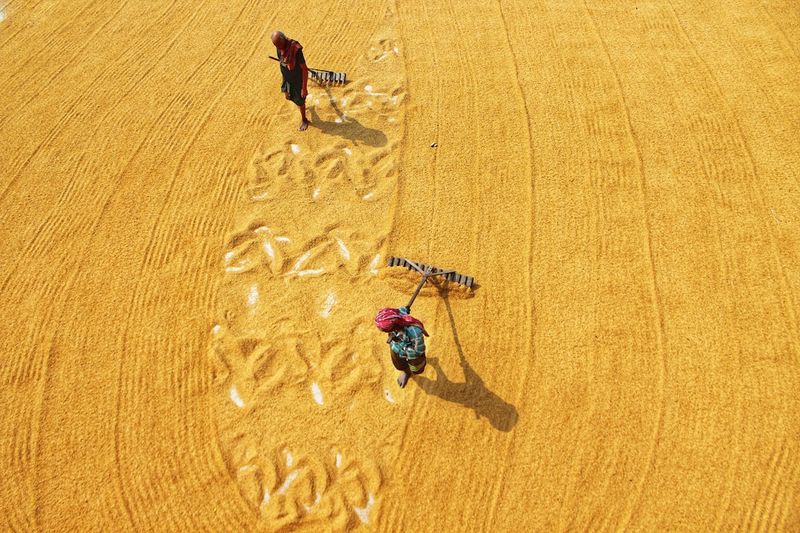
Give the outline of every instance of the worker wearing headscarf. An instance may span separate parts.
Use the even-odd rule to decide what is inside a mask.
[[[378,329],[390,335],[387,342],[390,346],[392,363],[401,373],[397,381],[400,387],[404,388],[412,374],[422,374],[426,365],[425,344],[424,337],[428,335],[421,321],[410,315],[410,309],[406,307],[399,308],[385,308],[380,310],[375,319],[375,323]]]
[[[307,89],[308,69],[306,65],[302,49],[302,45],[298,42],[287,37],[280,30],[272,33],[272,43],[276,46],[283,82],[280,90],[285,94],[285,98],[295,103],[299,108],[301,115],[300,131],[306,130],[309,123],[306,116],[305,107],[305,102],[307,95]]]

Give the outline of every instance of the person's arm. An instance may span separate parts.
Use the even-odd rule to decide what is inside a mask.
[[[308,87],[307,89],[308,81],[308,68],[305,61],[300,64],[300,68],[303,72],[303,92],[299,94],[304,98],[308,95]]]
[[[405,353],[405,342],[402,336],[395,332],[389,333],[389,340],[387,341],[389,344],[391,349],[396,355],[401,356]]]
[[[407,358],[412,359],[416,359],[425,355],[425,344],[423,334],[421,329],[415,327],[413,328],[407,328],[407,340],[404,348]]]
[[[404,328],[403,330],[393,333],[390,341],[390,345],[393,352],[404,359],[416,359],[425,354],[425,345],[420,331],[419,336],[415,335],[417,332],[412,331],[408,328]]]
[[[402,350],[405,357],[410,359],[414,359],[419,357],[425,353],[425,346],[423,334],[421,329],[414,327],[405,329],[404,341],[402,344]],[[398,309],[400,316],[410,315],[410,308],[405,306]]]
[[[280,49],[276,48],[276,53],[279,63],[279,67],[281,74],[281,88],[284,95],[287,100],[289,99],[289,95],[288,91],[284,91],[283,88],[286,81],[284,71],[285,66],[284,59],[284,55],[282,54]]]

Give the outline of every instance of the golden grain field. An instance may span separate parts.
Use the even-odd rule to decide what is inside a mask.
[[[0,0],[0,530],[21,531],[641,531],[800,531],[800,4],[791,0],[462,0],[322,0],[296,3],[256,0]],[[385,262],[395,254],[475,276],[477,289],[426,287],[413,308],[430,333],[427,370],[401,390],[374,312],[405,304],[418,278]],[[351,82],[340,88],[309,83],[310,129],[299,133],[297,109],[283,98],[269,34],[278,28],[302,43],[309,66],[347,72]]]

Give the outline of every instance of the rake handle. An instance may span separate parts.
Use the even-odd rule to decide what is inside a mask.
[[[269,58],[280,63],[282,61],[276,57],[270,55]],[[310,67],[308,67],[306,68],[310,71],[319,71],[319,69],[314,69]]]
[[[445,271],[433,272],[431,267],[429,267],[424,271],[422,271],[422,278],[406,307],[410,310],[412,305],[428,278],[433,276],[450,274],[455,271]],[[422,270],[417,267],[420,271]]]
[[[410,310],[412,304],[426,282],[428,278],[441,275],[446,275],[455,272],[454,270],[443,271],[433,272],[432,267],[428,267],[425,271],[422,271],[417,265],[412,263],[414,267],[422,273],[422,279],[418,285],[407,306],[406,307]]]
[[[428,279],[429,273],[425,272],[422,276],[422,278],[406,307],[407,307],[410,313],[411,307],[417,296]]]

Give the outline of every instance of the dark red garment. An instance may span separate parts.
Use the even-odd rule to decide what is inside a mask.
[[[409,374],[421,374],[425,369],[427,361],[426,357],[422,357],[414,359],[404,359],[399,356],[390,350],[390,354],[393,365],[398,371],[405,372]],[[415,370],[411,370],[411,366],[414,366]]]
[[[298,41],[286,38],[287,44],[280,52],[280,58],[289,70],[294,70],[297,56],[297,54],[303,47]]]

